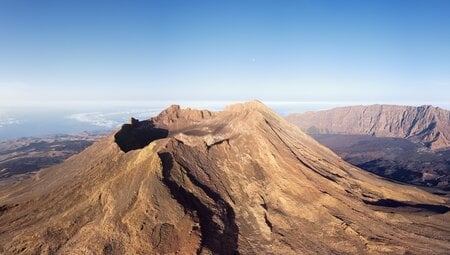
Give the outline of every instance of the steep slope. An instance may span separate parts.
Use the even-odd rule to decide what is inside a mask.
[[[315,133],[356,134],[361,134],[372,135],[382,137],[393,137],[406,138],[416,142],[420,142],[432,149],[438,149],[450,147],[450,112],[441,108],[429,106],[422,106],[418,107],[408,106],[382,105],[373,105],[369,106],[360,106],[340,107],[329,110],[299,114],[292,114],[286,118],[304,130]]]
[[[446,254],[450,248],[450,212],[443,198],[410,187],[387,182],[348,164],[259,102],[232,105],[221,112],[197,111],[173,106],[148,121],[132,121],[115,134],[100,141],[60,165],[40,172],[33,179],[0,190],[0,253],[13,254],[315,254],[345,253]]]

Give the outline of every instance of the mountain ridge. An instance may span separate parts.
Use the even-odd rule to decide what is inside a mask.
[[[287,119],[301,128],[313,133],[357,134],[370,135],[382,137],[395,137],[404,138],[421,143],[433,150],[436,150],[450,147],[450,111],[429,105],[417,106],[386,105],[379,104],[366,106],[361,105],[357,106],[338,107],[333,109],[314,112],[308,112],[288,115]]]

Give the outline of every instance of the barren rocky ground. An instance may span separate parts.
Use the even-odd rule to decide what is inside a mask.
[[[105,136],[103,133],[81,133],[79,134],[58,135],[41,137],[33,137],[10,140],[0,142],[0,187],[9,184],[25,179],[29,178],[40,169],[46,168],[60,163],[71,156],[80,152],[89,146],[97,140]]]
[[[433,187],[438,190],[435,192],[450,191],[450,150],[442,149],[443,150],[432,151],[421,145],[402,138],[387,138],[359,135],[320,134],[312,135],[317,141],[331,149],[348,162],[378,175],[400,182],[427,187]]]
[[[378,175],[400,182],[427,187],[438,188],[432,192],[447,193],[450,188],[450,150],[448,141],[450,136],[450,112],[441,108],[429,106],[414,107],[410,106],[382,105],[371,105],[369,106],[357,106],[341,107],[323,111],[301,113],[289,115],[287,119],[315,138],[324,145],[330,148],[345,160],[355,165]]]
[[[221,112],[188,109],[172,106],[156,117],[142,121],[135,120],[62,163],[39,172],[30,179],[0,189],[0,253],[9,254],[381,254],[447,254],[450,247],[450,214],[449,201],[444,197],[432,194],[411,186],[390,182],[351,165],[259,102],[232,105]]]

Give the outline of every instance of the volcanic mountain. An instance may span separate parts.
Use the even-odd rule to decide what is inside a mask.
[[[313,133],[326,134],[330,133],[337,134],[348,134],[371,135],[381,137],[392,137],[405,138],[415,142],[419,142],[432,149],[440,149],[450,147],[450,111],[445,110],[437,107],[427,106],[416,107],[412,106],[380,105],[372,105],[368,106],[357,106],[341,107],[323,111],[293,114],[287,117],[288,120],[297,125],[304,130]]]
[[[447,254],[450,249],[450,215],[447,201],[442,197],[430,194],[413,187],[389,182],[350,165],[258,101],[233,105],[220,112],[185,109],[173,105],[155,117],[144,121],[133,120],[117,132],[95,143],[84,151],[61,164],[39,172],[33,178],[18,184],[0,189],[0,253],[5,254],[334,254],[376,254],[381,253],[404,254]]]

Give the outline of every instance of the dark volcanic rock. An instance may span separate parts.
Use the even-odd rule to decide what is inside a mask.
[[[30,137],[4,141],[0,142],[0,187],[4,186],[26,179],[30,178],[33,174],[41,169],[50,167],[55,165],[61,163],[69,157],[82,151],[91,145],[97,140],[106,136],[104,133],[81,133],[77,134],[60,135],[37,137]]]

